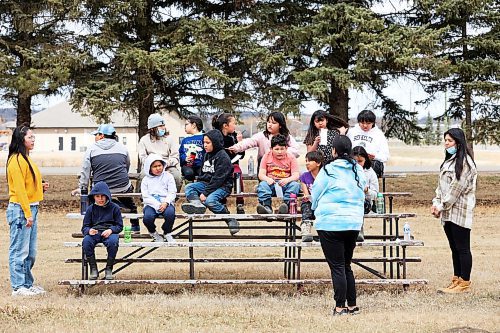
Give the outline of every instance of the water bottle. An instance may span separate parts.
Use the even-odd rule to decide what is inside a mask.
[[[241,173],[237,172],[235,173],[234,174],[234,183],[235,193],[237,194],[241,193]]]
[[[124,230],[124,242],[126,243],[130,243],[132,240],[132,230],[131,226],[125,226],[123,230]]]
[[[254,176],[255,174],[254,165],[254,161],[253,156],[250,156],[248,163],[248,176]]]
[[[405,222],[404,226],[403,227],[404,241],[410,241],[411,239],[411,231],[410,226],[408,222]]]
[[[289,214],[293,214],[293,215],[297,214],[297,196],[295,193],[291,193],[290,195],[289,204]]]
[[[385,207],[384,198],[382,193],[378,193],[377,196],[376,205],[376,209],[378,214],[384,214],[385,212]]]
[[[80,200],[80,205],[81,215],[85,215],[88,205],[88,190],[86,187],[82,187],[81,189]]]

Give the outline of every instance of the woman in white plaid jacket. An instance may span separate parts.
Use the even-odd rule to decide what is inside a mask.
[[[447,287],[437,291],[444,293],[461,293],[470,291],[470,276],[472,265],[472,257],[470,249],[470,233],[472,225],[476,186],[477,173],[476,166],[462,130],[457,128],[453,128],[444,133],[445,147],[445,159],[440,168],[439,182],[430,212],[437,218],[440,218],[451,249],[454,273],[451,284]]]

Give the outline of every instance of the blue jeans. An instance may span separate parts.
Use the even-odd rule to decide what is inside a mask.
[[[260,204],[270,205],[272,197],[276,197],[275,185],[270,185],[265,181],[261,181],[258,186],[257,189],[258,200]],[[297,181],[292,181],[282,187],[283,191],[283,198],[284,202],[288,204],[290,198],[290,194],[293,193],[298,194],[300,189],[300,185]]]
[[[33,218],[33,223],[30,228],[26,227],[27,220],[20,205],[15,203],[9,203],[6,211],[7,221],[10,227],[9,267],[10,272],[11,286],[14,291],[22,287],[29,288],[33,286],[34,278],[31,271],[35,263],[37,242],[37,231],[38,205],[30,206],[31,213]]]
[[[162,225],[162,229],[165,234],[173,232],[172,230],[175,218],[175,209],[173,205],[169,205],[162,213],[158,212],[150,206],[144,206],[143,211],[144,215],[143,220],[144,224],[148,230],[148,232],[152,233],[156,231],[155,220],[156,218],[161,216],[164,218],[164,222]]]
[[[229,196],[231,194],[220,188],[209,194],[203,204],[211,211],[216,214],[222,214],[227,213],[226,208],[221,202],[221,200]],[[206,183],[202,182],[197,182],[189,184],[185,187],[185,192],[187,200],[199,200],[199,195],[202,194],[206,187]]]
[[[82,245],[85,255],[87,258],[95,255],[95,248],[98,243],[103,243],[107,249],[108,257],[112,258],[116,258],[117,253],[119,245],[119,235],[113,233],[108,236],[108,239],[101,236],[102,231],[98,231],[97,235],[87,235],[83,238]]]

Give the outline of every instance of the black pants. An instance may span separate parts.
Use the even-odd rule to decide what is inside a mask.
[[[470,229],[462,227],[452,222],[447,221],[444,226],[444,230],[446,234],[452,254],[453,267],[455,276],[460,277],[465,281],[469,281],[472,267],[472,255],[470,249]]]
[[[112,201],[119,205],[121,207],[122,207],[126,208],[130,210],[130,213],[137,213],[137,207],[132,197],[116,197],[118,198],[113,198]],[[131,225],[134,226],[139,226],[139,219],[130,219]],[[126,191],[122,192],[123,193],[134,193],[134,188],[132,184]]]
[[[381,178],[383,176],[384,172],[384,166],[383,162],[376,160],[372,160],[372,167],[376,174],[378,178]]]
[[[331,271],[334,293],[334,299],[337,307],[344,307],[347,299],[347,306],[356,306],[356,296],[355,281],[351,266],[351,261],[353,256],[353,252],[356,245],[356,241],[359,231],[328,231],[318,230],[321,246],[326,259]]]
[[[181,173],[184,178],[189,181],[194,181],[196,177],[198,177],[201,173],[201,166],[193,167],[195,166],[191,167],[186,165],[181,167]]]

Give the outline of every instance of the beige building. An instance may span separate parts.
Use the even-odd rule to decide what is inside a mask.
[[[99,125],[90,117],[83,116],[79,113],[73,112],[69,102],[62,102],[32,116],[32,124],[35,128],[36,138],[37,143],[35,147],[35,151],[40,152],[84,152],[88,146],[94,142],[94,137],[90,133],[94,131]],[[137,151],[138,135],[137,131],[138,119],[128,119],[127,115],[122,112],[116,112],[112,114],[111,122],[115,128],[120,142],[126,146],[132,157]],[[165,123],[170,134],[175,138],[183,137],[186,135],[184,131],[184,120],[173,114],[164,114]],[[11,125],[7,127],[14,127],[15,123]]]

